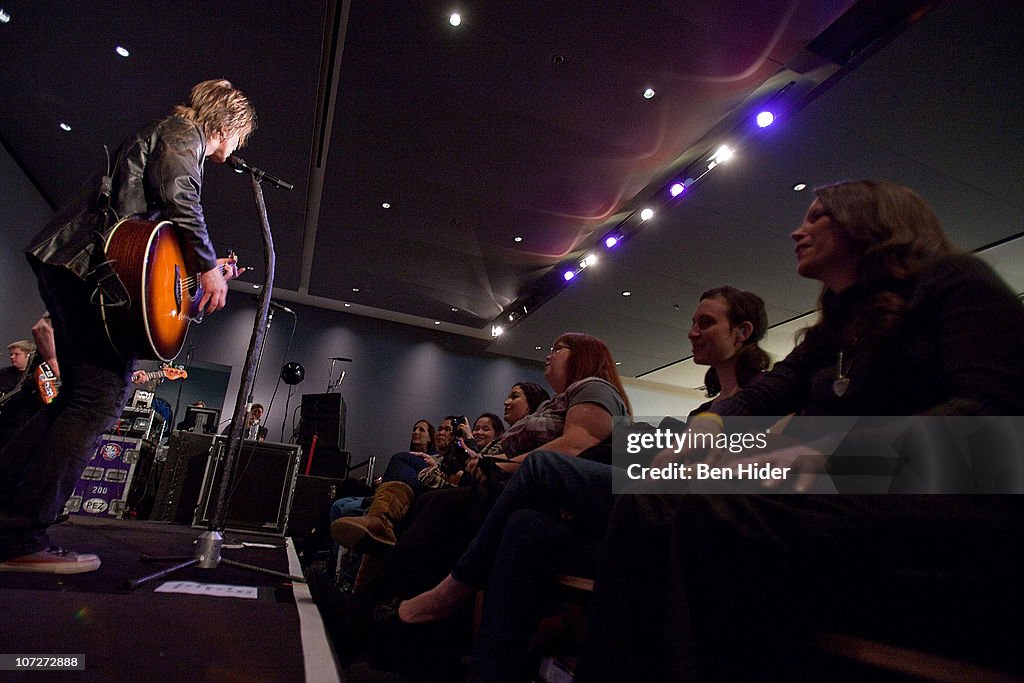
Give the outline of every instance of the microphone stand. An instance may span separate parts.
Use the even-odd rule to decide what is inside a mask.
[[[226,446],[224,451],[222,475],[214,513],[211,517],[208,529],[197,538],[195,553],[192,558],[156,573],[126,583],[127,589],[134,589],[150,581],[164,577],[180,569],[195,566],[205,569],[214,569],[222,562],[227,565],[304,583],[305,578],[227,559],[221,557],[224,522],[235,460],[241,449],[245,416],[248,412],[247,399],[251,400],[256,373],[262,355],[265,332],[269,325],[269,313],[276,259],[261,183],[264,178],[276,180],[275,185],[282,186],[283,182],[243,163],[243,169],[234,163],[230,164],[239,172],[249,171],[252,177],[252,187],[263,235],[265,276],[249,346],[244,366]],[[183,558],[143,557],[142,561],[158,561],[179,560]]]

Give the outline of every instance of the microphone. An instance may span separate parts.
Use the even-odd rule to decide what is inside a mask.
[[[350,358],[342,357],[329,357],[329,360],[336,361],[348,362],[352,362],[354,361]]]
[[[273,300],[270,300],[269,304],[272,307],[285,312],[294,316],[295,314],[293,310],[288,307]]]
[[[249,172],[259,181],[266,180],[277,187],[289,190],[294,189],[293,185],[259,169],[249,165],[241,158],[231,154],[226,161],[237,173]]]

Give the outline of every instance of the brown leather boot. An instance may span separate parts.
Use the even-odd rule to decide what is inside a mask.
[[[414,497],[414,490],[404,482],[390,481],[380,485],[374,494],[366,514],[361,517],[343,517],[334,521],[331,526],[331,534],[334,540],[346,548],[372,551],[375,546],[394,546],[396,542],[394,527],[406,514]]]

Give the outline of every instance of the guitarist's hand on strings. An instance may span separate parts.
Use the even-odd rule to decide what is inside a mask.
[[[199,308],[207,313],[212,313],[224,307],[228,290],[227,281],[236,277],[246,270],[237,266],[237,256],[232,253],[230,257],[218,259],[218,266],[201,274],[201,285],[203,293]]]

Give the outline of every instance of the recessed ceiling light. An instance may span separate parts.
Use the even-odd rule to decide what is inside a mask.
[[[807,185],[803,183],[799,183],[794,185],[792,189],[795,191],[801,191],[805,189],[806,189]]]
[[[344,307],[347,307],[345,308],[351,307],[351,304],[349,303],[344,303]]]
[[[627,297],[631,296],[631,291],[627,290],[625,290],[621,292],[621,294],[622,296]]]
[[[390,203],[386,202],[385,202],[381,204],[382,208],[387,209],[391,208],[391,207]]]
[[[521,236],[518,236],[514,237],[514,242],[519,243],[520,243],[524,240],[523,239]]]
[[[352,292],[357,293],[361,290],[357,287],[353,287],[352,290]]]
[[[775,118],[774,114],[771,112],[766,110],[758,113],[756,117],[756,122],[759,127],[764,128],[770,126],[774,122]]]
[[[11,20],[11,15],[3,9],[0,9],[0,23],[9,23]]]
[[[441,321],[434,321],[434,325],[440,325],[441,323]]]
[[[61,122],[60,124],[60,128],[66,132],[70,132],[71,130],[71,126],[65,122]]]
[[[535,350],[542,350],[542,346],[538,346],[540,345],[536,346],[535,345]]]
[[[640,217],[642,221],[646,221],[653,217],[654,211],[649,208],[645,208],[640,212]]]
[[[676,197],[684,191],[686,187],[681,183],[677,182],[673,183],[669,190],[670,196]]]
[[[651,88],[647,88],[643,93],[643,97],[646,99],[652,99],[655,95],[655,91]]]
[[[261,286],[257,284],[253,284],[252,287],[254,289],[259,289],[260,287]]]
[[[615,362],[616,367],[617,366],[621,366],[621,362]]]
[[[120,45],[115,47],[115,51],[120,57],[127,58],[130,54],[128,49]]]
[[[460,14],[456,12],[451,14],[449,18],[449,22],[454,28],[460,25],[462,21]]]
[[[453,312],[457,312],[460,310],[456,307],[451,307],[451,309],[449,309]]]

